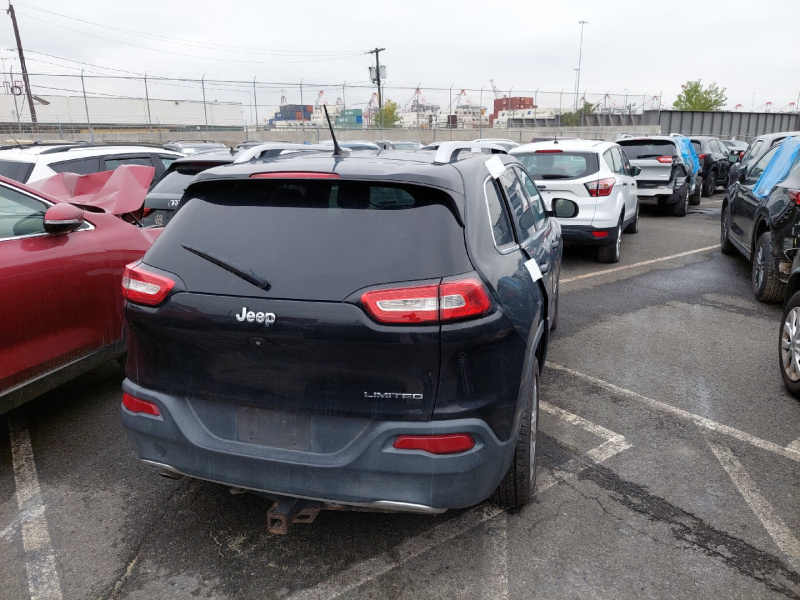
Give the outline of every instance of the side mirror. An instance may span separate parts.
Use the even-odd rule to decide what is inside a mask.
[[[70,233],[78,228],[85,222],[84,217],[84,211],[76,206],[68,203],[60,203],[52,206],[45,212],[44,219],[44,228],[47,233],[55,235]]]
[[[746,181],[747,177],[746,171],[743,169],[741,169],[738,174],[738,180],[740,183],[744,183]]]
[[[557,218],[573,218],[577,216],[579,212],[579,207],[577,203],[571,200],[562,198],[553,198],[551,205],[553,210],[547,211],[548,216],[553,216]]]
[[[641,174],[641,168],[637,166],[632,166],[631,169],[631,175],[635,177]]]

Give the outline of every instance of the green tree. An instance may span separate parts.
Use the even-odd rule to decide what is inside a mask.
[[[592,104],[584,99],[583,106],[576,111],[569,111],[561,114],[561,126],[571,126],[573,127],[581,125],[581,116],[587,114],[593,114],[596,110],[599,104]]]
[[[708,111],[716,111],[721,109],[725,105],[727,98],[725,94],[726,88],[719,89],[716,83],[712,83],[708,87],[704,87],[699,79],[694,81],[687,81],[686,85],[681,85],[682,89],[673,105],[675,110]]]
[[[400,126],[401,118],[399,114],[400,109],[400,105],[388,98],[383,104],[382,108],[376,112],[373,121],[373,127],[395,128]]]

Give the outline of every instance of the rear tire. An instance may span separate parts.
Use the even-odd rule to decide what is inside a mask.
[[[753,258],[752,275],[751,279],[753,291],[757,300],[766,303],[776,303],[783,299],[786,285],[778,279],[775,272],[775,262],[771,242],[771,232],[767,231],[760,236],[756,245]]]
[[[730,240],[729,233],[730,235],[730,205],[726,205],[722,211],[721,220],[720,249],[723,254],[730,255],[734,254],[736,249]]]
[[[706,178],[703,183],[702,190],[702,196],[707,197],[711,196],[716,188],[716,181],[717,175],[715,170],[711,170]]]
[[[686,195],[682,200],[680,198],[672,207],[672,216],[684,217],[687,212],[690,200],[689,193],[687,188]]]
[[[795,292],[784,309],[779,336],[779,363],[782,376],[786,389],[794,396],[800,400],[800,292]]]
[[[621,215],[617,228],[617,236],[615,241],[611,244],[599,247],[597,253],[597,261],[603,263],[615,263],[619,261],[620,257],[622,233],[622,222],[623,218]]]
[[[690,195],[687,200],[690,205],[696,206],[700,204],[701,200],[701,194],[704,183],[703,179],[698,173],[697,178],[700,181],[696,181],[695,186],[694,193]]]
[[[492,496],[492,500],[508,508],[526,505],[532,501],[535,491],[537,455],[539,390],[539,369],[538,362],[535,358],[532,370],[531,392],[528,396],[519,430],[513,458],[509,469]]]
[[[633,221],[624,229],[624,232],[630,234],[634,234],[638,233],[639,229],[639,204],[637,199],[635,216]]]

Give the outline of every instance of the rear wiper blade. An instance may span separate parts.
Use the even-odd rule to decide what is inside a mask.
[[[201,250],[185,245],[181,245],[184,249],[214,264],[265,291],[271,290],[271,284],[265,279],[242,266],[232,261],[228,260],[208,251]]]
[[[635,158],[637,159],[652,158],[663,156],[663,154],[644,154],[639,156]]]
[[[569,179],[573,178],[569,175],[563,174],[544,174],[540,177],[545,180],[562,179]]]

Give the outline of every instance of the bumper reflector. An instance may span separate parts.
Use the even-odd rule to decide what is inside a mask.
[[[604,238],[608,237],[608,232],[606,231],[593,231],[592,234],[595,238]]]
[[[412,450],[421,450],[437,455],[463,452],[472,449],[475,445],[474,439],[468,434],[451,434],[447,435],[403,435],[398,437],[392,446],[397,449]]]
[[[123,398],[122,402],[126,409],[132,412],[149,414],[155,416],[160,416],[160,409],[155,403],[137,398],[127,393],[123,393]]]

